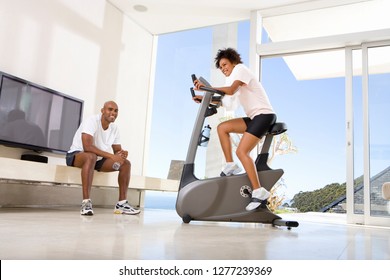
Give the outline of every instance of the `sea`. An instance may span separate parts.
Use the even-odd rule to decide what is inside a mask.
[[[144,205],[145,208],[152,209],[164,209],[175,210],[176,200],[177,196],[177,192],[171,192],[151,191],[146,191]]]

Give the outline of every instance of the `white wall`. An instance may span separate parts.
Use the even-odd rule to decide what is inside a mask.
[[[122,146],[129,151],[129,156],[133,166],[133,174],[142,175],[143,171],[147,124],[147,113],[153,44],[153,36],[142,29],[112,5],[103,0],[0,0],[0,70],[80,99],[84,100],[84,117],[99,112],[105,100],[113,100],[118,103],[120,113],[117,121],[121,129]],[[19,158],[23,150],[0,146],[0,157]],[[63,155],[45,153],[49,158],[49,163],[65,164]]]

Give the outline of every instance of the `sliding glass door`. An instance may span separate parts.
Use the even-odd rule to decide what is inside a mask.
[[[390,225],[389,202],[382,197],[382,186],[384,182],[390,182],[390,116],[389,112],[390,106],[390,42],[376,43],[364,44],[358,49],[346,48],[346,71],[347,142],[348,158],[347,163],[347,201],[350,201],[348,211],[348,221],[352,223],[360,223],[368,225],[381,225],[386,226]]]

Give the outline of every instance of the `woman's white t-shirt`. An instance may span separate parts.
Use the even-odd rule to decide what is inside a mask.
[[[85,119],[82,123],[74,135],[73,142],[70,148],[69,152],[79,151],[83,151],[82,137],[82,133],[90,134],[93,138],[94,144],[97,148],[106,152],[112,153],[112,145],[116,144],[120,144],[120,139],[119,130],[115,123],[110,123],[108,129],[104,130],[101,124],[101,114],[98,114]]]
[[[234,67],[232,72],[226,81],[229,86],[235,81],[238,80],[244,83],[233,96],[237,95],[239,102],[243,108],[247,116],[252,119],[256,116],[260,114],[275,114],[268,97],[263,87],[260,83],[246,66],[242,64],[238,64]],[[226,96],[222,99],[224,99],[230,96]]]

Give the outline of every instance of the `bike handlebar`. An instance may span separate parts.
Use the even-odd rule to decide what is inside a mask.
[[[225,93],[219,90],[215,89],[210,86],[202,86],[198,89],[205,91],[221,95],[222,96],[226,95],[225,94]],[[194,83],[196,79],[197,81],[197,78],[195,74],[192,74],[191,76],[192,78],[192,80]],[[207,84],[209,83],[201,77],[199,79],[202,83]],[[191,91],[193,92],[193,88]]]

